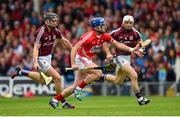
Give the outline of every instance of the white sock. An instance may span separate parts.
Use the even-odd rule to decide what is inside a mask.
[[[53,98],[52,100],[55,102],[59,102],[57,99]]]
[[[83,89],[78,86],[76,88],[77,89],[81,90]]]
[[[139,102],[143,100],[143,97],[141,97],[137,99]]]
[[[22,75],[21,72],[22,74],[21,70],[17,73],[20,75]]]

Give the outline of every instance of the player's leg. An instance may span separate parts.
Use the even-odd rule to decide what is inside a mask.
[[[87,85],[94,81],[99,79],[102,75],[102,71],[100,70],[85,70],[87,71],[83,71],[88,74],[85,78],[84,76],[84,80],[75,88],[74,93],[76,98],[81,101],[83,97],[82,94],[82,89]],[[88,62],[90,63],[86,64],[86,67],[96,67],[98,66],[94,63],[92,62]]]
[[[62,85],[62,83],[60,74],[52,67],[51,67],[44,73],[48,76],[52,76],[52,78],[55,84],[55,89],[57,94],[60,93],[61,93],[62,89],[61,83]]]
[[[49,56],[43,57],[39,57],[39,61],[38,61],[41,68],[41,71],[44,73],[46,74],[44,75],[51,76],[53,80],[55,85],[55,89],[57,93],[57,94],[61,93],[62,89],[61,83],[62,85],[62,83],[60,74],[51,66],[51,55]],[[59,103],[57,102],[50,101],[49,104],[53,107],[55,107],[53,108],[59,107]],[[67,103],[68,105],[67,101],[63,100]]]
[[[69,108],[67,109],[71,108],[69,109],[74,108],[76,107],[72,105],[71,105],[67,103],[66,104],[65,98],[71,95],[73,92],[76,86],[78,86],[82,81],[84,78],[86,74],[78,71],[76,71],[75,74],[75,80],[73,84],[66,88],[59,94],[55,96],[55,97],[51,99],[51,104],[52,102],[52,101],[57,102],[59,102],[59,100],[62,104],[63,108]],[[57,108],[55,107],[52,105],[53,108]]]
[[[146,104],[150,102],[151,101],[143,97],[139,89],[138,84],[138,76],[135,70],[128,64],[127,64],[123,66],[123,68],[127,75],[131,80],[131,83],[132,89],[134,92],[137,98],[139,104],[142,105]]]
[[[138,76],[136,72],[129,64],[125,64],[124,66],[123,64],[123,69],[124,71],[131,80],[131,83],[132,89],[134,92],[139,91],[138,82]]]
[[[86,74],[86,76],[82,82],[81,82],[79,86],[82,90],[87,84],[89,84],[94,81],[99,79],[102,75],[102,71],[100,70],[84,70],[86,71],[82,71],[88,74],[87,76]],[[95,63],[91,62],[87,64],[86,67],[97,67],[97,65]]]
[[[30,71],[22,69],[18,66],[14,69],[16,70],[11,74],[11,79],[13,79],[17,76],[26,76],[35,81],[39,83],[45,84],[45,80],[44,79],[40,73],[35,71]]]
[[[122,70],[122,67],[117,70],[115,75],[111,75],[111,74],[104,75],[104,80],[106,80],[116,84],[122,85],[126,77],[126,73],[125,75],[123,68]]]
[[[86,73],[81,72],[77,71],[75,73],[75,80],[73,84],[66,88],[59,94],[54,97],[54,100],[61,101],[63,108],[73,108],[76,106],[68,105],[66,103],[65,98],[71,95],[74,91],[75,87],[79,85],[83,80],[86,74]]]
[[[64,91],[63,89],[62,95],[63,93],[64,97],[67,97],[72,94],[76,86],[78,86],[84,79],[87,75],[88,74],[83,72],[77,71],[75,73],[75,80],[73,84],[65,89]]]
[[[42,56],[38,58],[38,62],[40,66],[40,70],[37,72],[38,71],[29,71],[21,69],[19,66],[15,68],[15,72],[12,73],[11,76],[12,79],[16,77],[17,76],[26,76],[33,80],[34,80],[40,83],[44,84],[46,83],[45,80],[44,76],[39,72],[42,71],[40,72],[44,73],[50,69],[51,67],[51,55],[47,55],[49,56]]]
[[[56,97],[51,99],[49,103],[51,107],[56,108],[60,107],[59,106],[59,101],[61,101],[63,108],[74,108],[76,107],[68,103],[65,99],[64,95],[62,94],[61,93],[61,89],[62,91],[61,86],[61,77],[59,73],[52,67],[46,72],[45,73],[46,75],[51,76],[52,76],[53,80],[55,84],[55,88],[57,93],[57,96]],[[68,93],[70,92],[65,92]]]
[[[110,81],[116,84],[121,84],[119,85],[123,84],[124,81],[126,77],[126,73],[124,71],[123,66],[126,64],[130,64],[130,56],[118,56],[114,58],[113,57],[113,62],[116,63],[116,71],[115,76],[113,75],[108,74],[104,75],[104,80]]]

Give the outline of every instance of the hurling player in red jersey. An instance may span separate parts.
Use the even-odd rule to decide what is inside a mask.
[[[131,58],[131,54],[132,53],[119,50],[116,50],[116,52],[113,56],[108,53],[107,53],[109,56],[108,60],[113,58],[113,62],[116,63],[117,66],[116,71],[116,75],[106,75],[105,74],[104,79],[112,82],[118,84],[122,84],[124,81],[126,77],[129,77],[131,79],[131,83],[132,89],[134,92],[137,98],[139,105],[144,105],[150,102],[150,100],[143,97],[141,93],[140,92],[138,85],[138,76],[136,72],[130,64]],[[126,45],[133,48],[134,47],[138,46],[139,48],[141,45],[142,41],[140,33],[133,27],[134,22],[134,18],[131,16],[129,15],[127,15],[123,17],[123,22],[121,27],[111,32],[111,36],[117,41]],[[107,46],[103,47],[107,49],[108,49]],[[106,50],[106,52],[111,52],[108,50]],[[103,44],[105,45],[107,44]]]
[[[87,32],[81,36],[79,40],[73,48],[72,47],[71,54],[71,66],[72,68],[85,67],[97,67],[97,65],[92,61],[96,51],[97,51],[102,47],[104,42],[110,42],[118,49],[120,49],[124,51],[129,52],[141,53],[135,49],[127,46],[123,44],[118,42],[111,37],[108,33],[104,33],[107,31],[107,26],[105,23],[105,22],[104,18],[99,17],[97,18],[93,18],[90,22],[92,28]],[[75,97],[79,100],[82,100],[82,89],[88,84],[98,79],[102,76],[102,71],[100,70],[89,70],[87,71],[76,71],[75,74],[75,80],[73,84],[62,91],[62,93],[56,96],[51,100],[55,100],[59,101],[63,100],[66,97],[72,94],[74,90]],[[51,101],[54,106],[55,109],[56,107],[56,101],[53,102]]]
[[[16,77],[17,76],[26,76],[38,82],[43,84],[47,84],[50,83],[51,80],[53,80],[55,84],[55,89],[57,93],[60,93],[62,89],[61,82],[61,77],[59,73],[51,66],[52,50],[55,41],[57,41],[61,44],[62,44],[69,50],[71,50],[72,46],[70,42],[64,37],[62,35],[59,29],[55,28],[58,26],[58,19],[59,21],[57,14],[53,13],[46,13],[44,16],[44,25],[42,26],[38,29],[37,30],[35,34],[34,44],[33,55],[33,63],[34,61],[33,69],[34,67],[35,71],[30,71],[24,70],[19,67],[18,67],[14,70],[16,71],[12,73],[11,76],[12,79]],[[74,108],[64,100],[63,101],[63,107],[67,106],[71,108],[71,107]]]

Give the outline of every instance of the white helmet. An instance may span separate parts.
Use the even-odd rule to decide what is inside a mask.
[[[125,21],[130,21],[134,23],[134,19],[133,16],[129,15],[125,15],[123,18],[123,25]]]

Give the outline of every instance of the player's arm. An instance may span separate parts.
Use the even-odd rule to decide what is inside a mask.
[[[110,49],[109,48],[109,46],[107,42],[104,42],[103,45],[103,50],[106,54],[106,58],[107,60],[111,60],[113,58],[113,54],[112,56]]]
[[[137,42],[136,47],[140,48],[143,47],[143,43],[142,45],[143,42],[141,34],[140,35],[139,31],[136,30],[136,32],[135,30]]]
[[[140,48],[142,47],[142,43],[143,43],[142,39],[140,38],[136,45],[137,46]]]
[[[117,42],[116,40],[113,40],[112,43],[115,47],[123,51],[130,52],[132,52],[141,57],[144,56],[144,52],[139,50],[139,47],[132,48],[128,46],[125,45],[125,44]]]
[[[64,47],[71,51],[72,47],[72,44],[68,41],[70,40],[66,39],[63,35],[61,39],[60,40],[59,38],[61,45],[66,46]]]
[[[139,44],[142,46],[143,40],[141,39],[136,43]]]
[[[41,44],[40,44],[36,42],[34,44],[33,53],[33,57],[34,69],[36,69],[36,70],[40,68],[38,62],[39,49]]]
[[[71,67],[73,68],[77,67],[75,63],[75,60],[76,54],[79,48],[81,48],[81,43],[79,42],[77,42],[73,48],[72,46],[71,53]]]
[[[123,51],[129,52],[133,52],[135,49],[136,48],[132,48],[130,47],[125,45],[125,44],[117,42],[116,40],[112,39],[112,41],[111,41],[114,46],[118,49],[119,49]]]

